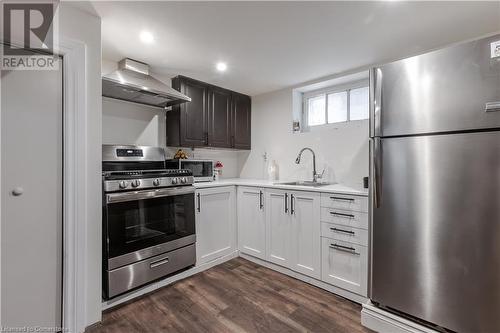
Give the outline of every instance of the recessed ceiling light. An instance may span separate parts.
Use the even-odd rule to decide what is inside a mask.
[[[223,72],[227,70],[227,64],[223,62],[218,62],[216,65],[216,69],[221,72]]]
[[[144,43],[149,44],[150,44],[154,42],[154,37],[150,32],[146,31],[142,31],[139,36],[141,41]]]

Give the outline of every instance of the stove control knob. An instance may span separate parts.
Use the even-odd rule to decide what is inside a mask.
[[[124,189],[128,187],[129,183],[125,181],[120,181],[119,183],[119,187],[122,189]]]
[[[153,185],[155,186],[159,186],[160,184],[160,179],[157,178],[153,180]]]
[[[141,185],[141,181],[137,179],[132,181],[132,185],[133,187],[137,187]]]
[[[184,184],[187,182],[187,179],[184,177],[181,178],[181,183]]]
[[[178,178],[172,178],[171,183],[175,185],[176,184],[178,184]]]

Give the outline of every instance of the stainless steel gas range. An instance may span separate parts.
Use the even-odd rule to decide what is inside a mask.
[[[104,145],[102,151],[103,161],[102,165],[103,171],[103,298],[109,299],[195,264],[195,217],[193,176],[190,170],[171,170],[165,169],[164,149],[157,147]]]

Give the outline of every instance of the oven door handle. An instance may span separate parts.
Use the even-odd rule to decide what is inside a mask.
[[[192,186],[188,186],[184,187],[166,188],[160,189],[148,190],[129,192],[116,193],[106,194],[106,202],[109,203],[125,202],[130,201],[148,199],[188,194],[194,193],[196,189]]]

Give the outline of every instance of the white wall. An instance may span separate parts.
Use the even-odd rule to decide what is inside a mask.
[[[131,144],[157,146],[165,146],[166,135],[165,128],[166,128],[165,117],[166,112],[157,108],[139,105],[103,97],[102,102],[102,126],[103,144]]]
[[[59,8],[60,12],[59,21],[61,35],[67,38],[77,40],[86,44],[86,69],[87,91],[86,99],[87,107],[86,117],[87,127],[87,159],[82,163],[86,163],[87,175],[87,203],[86,214],[87,244],[84,245],[87,251],[86,278],[87,282],[86,291],[86,322],[87,326],[100,321],[101,317],[101,261],[102,256],[101,245],[102,241],[101,234],[101,123],[101,19],[72,7],[66,3],[61,2]]]
[[[326,167],[325,176],[329,181],[338,182],[358,188],[362,188],[362,178],[368,175],[368,120],[337,124],[339,125],[334,127],[317,128],[305,133],[292,133],[292,87],[267,94],[258,95],[252,98],[252,152],[240,162],[242,166],[241,177],[250,178],[267,178],[268,163],[274,159],[278,163],[280,180],[294,180],[299,179],[308,180],[312,179],[312,160],[310,152],[304,152],[300,166],[294,163],[300,149],[304,147],[310,147],[315,151],[318,173]],[[267,153],[267,163],[263,157],[264,153]]]

